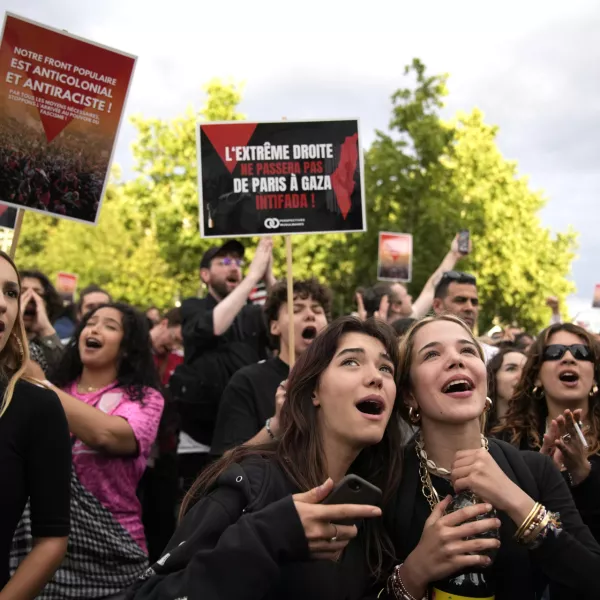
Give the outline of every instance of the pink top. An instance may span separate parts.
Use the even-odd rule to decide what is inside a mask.
[[[88,447],[80,440],[76,440],[73,449],[73,462],[77,476],[85,488],[99,500],[142,548],[147,551],[145,537],[141,517],[141,506],[136,493],[138,484],[146,468],[151,449],[156,437],[164,403],[162,395],[156,389],[146,388],[143,403],[130,400],[123,388],[117,387],[113,384],[95,392],[84,394],[78,392],[76,382],[64,387],[65,392],[78,399],[101,410],[107,414],[124,418],[130,426],[138,443],[139,454],[132,457],[110,456]]]

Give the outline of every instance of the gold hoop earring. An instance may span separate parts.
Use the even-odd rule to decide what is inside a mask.
[[[23,363],[24,359],[24,350],[23,345],[21,341],[17,336],[15,333],[14,337],[18,347],[20,356],[20,362]]]
[[[590,392],[589,396],[591,397],[597,394],[599,390],[597,385],[595,382]]]
[[[489,412],[491,409],[493,405],[493,402],[490,397],[486,397],[485,404],[485,412]]]
[[[411,406],[409,409],[408,414],[410,422],[414,424],[418,424],[420,421],[421,417],[419,411]]]
[[[543,387],[534,386],[532,390],[532,394],[539,399],[543,399],[545,394],[544,395],[544,391]]]

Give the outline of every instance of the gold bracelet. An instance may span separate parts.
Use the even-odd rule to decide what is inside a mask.
[[[542,508],[536,515],[527,528],[522,532],[521,539],[523,540],[529,536],[539,526],[546,514],[546,510],[543,506]]]
[[[540,511],[544,507],[538,502],[536,502],[530,512],[516,532],[514,537],[518,540],[522,537],[524,532],[531,524]]]
[[[534,543],[542,532],[548,525],[550,518],[550,514],[547,510],[544,516],[540,523],[527,537],[524,541],[525,545],[529,545]]]

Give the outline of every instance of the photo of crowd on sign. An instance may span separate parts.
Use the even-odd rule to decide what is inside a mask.
[[[15,206],[95,224],[108,175],[112,153],[130,80],[135,62],[134,58],[11,15],[6,16],[0,50],[0,200]]]
[[[412,277],[412,235],[408,234],[404,234],[380,232],[379,237],[378,279],[382,281],[393,281],[410,282]]]

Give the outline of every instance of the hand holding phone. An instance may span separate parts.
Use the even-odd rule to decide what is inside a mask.
[[[307,492],[296,494],[292,497],[306,536],[312,558],[337,560],[346,546],[357,535],[358,530],[354,523],[358,523],[364,519],[381,517],[381,509],[375,506],[359,503],[362,498],[350,497],[356,504],[337,503],[337,500],[344,500],[350,485],[343,480],[334,490],[332,481],[329,477],[325,483]],[[362,487],[351,483],[350,487],[354,488],[354,493],[363,497]],[[342,523],[350,523],[348,526]]]
[[[470,253],[470,231],[465,229],[460,231],[458,235],[458,250],[460,254],[465,255]]]
[[[332,505],[341,504],[379,506],[382,500],[382,491],[377,487],[357,475],[349,474],[344,477],[335,487],[329,495],[323,500],[322,504]],[[338,524],[347,525],[356,525],[359,521],[354,520],[339,520]]]

